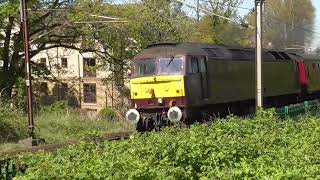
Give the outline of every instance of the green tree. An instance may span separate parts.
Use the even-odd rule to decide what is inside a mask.
[[[284,48],[289,47],[293,45],[297,45],[304,46],[311,43],[313,34],[304,29],[312,29],[314,23],[315,13],[315,9],[311,1],[312,0],[268,0],[266,4],[264,20],[265,35],[264,33],[265,44],[269,43],[271,42],[275,48]]]
[[[216,16],[209,13],[204,12],[205,14],[198,22],[194,21],[192,35],[190,39],[191,41],[198,42],[213,43],[235,45],[241,45],[245,46],[249,44],[249,30],[245,27],[240,27],[242,26]],[[211,0],[207,1],[200,1],[200,5],[201,9],[205,9],[206,10],[240,22],[243,20],[238,14],[236,6],[240,5],[243,2],[240,0],[225,0],[221,1],[215,0]]]
[[[73,21],[86,21],[101,20],[96,15],[93,19],[92,14],[101,15],[106,15],[116,17],[121,21],[126,21],[119,23],[107,23],[85,24],[80,27],[80,31],[82,35],[82,44],[92,47],[97,44],[94,52],[102,59],[102,68],[113,71],[116,76],[116,82],[121,84],[123,78],[129,67],[129,59],[141,50],[151,44],[166,41],[184,41],[188,35],[188,30],[187,28],[189,21],[188,19],[181,9],[182,5],[176,2],[172,2],[165,0],[147,0],[139,2],[131,1],[127,3],[116,5],[109,3],[96,2],[85,0],[77,2],[77,8],[81,9],[86,8],[86,11],[79,11],[73,15]]]
[[[66,12],[52,11],[45,9],[67,8],[73,7],[74,3],[72,0],[61,1],[57,0],[42,1],[34,0],[28,2],[28,6],[31,10],[28,11],[29,17],[28,21],[30,38],[32,42],[31,44],[30,59],[43,50],[49,49],[64,44],[68,45],[75,40],[78,35],[71,26],[67,26],[68,18]],[[2,96],[9,97],[11,96],[12,89],[20,77],[24,77],[24,70],[25,66],[24,62],[23,43],[22,28],[20,25],[20,9],[18,0],[10,0],[5,3],[2,3],[0,7],[0,32],[2,32],[0,36],[0,41],[3,45],[0,48],[0,58],[3,62],[3,66],[0,71],[0,90],[3,91]],[[41,76],[46,79],[51,73],[44,67],[31,61],[34,76]],[[44,9],[39,11],[37,9]]]

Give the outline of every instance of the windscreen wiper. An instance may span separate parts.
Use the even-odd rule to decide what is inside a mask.
[[[173,55],[172,57],[171,55],[169,63],[167,64],[166,68],[169,66],[174,59]]]

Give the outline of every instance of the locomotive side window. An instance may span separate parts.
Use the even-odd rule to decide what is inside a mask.
[[[192,73],[198,73],[199,71],[198,63],[198,59],[194,57],[192,58],[191,59],[190,66],[191,64],[190,71]]]
[[[207,72],[206,62],[204,61],[206,61],[205,58],[201,58],[200,60],[199,58],[199,69],[201,73],[203,73]]]

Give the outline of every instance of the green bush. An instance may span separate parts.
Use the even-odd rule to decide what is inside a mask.
[[[21,139],[26,138],[28,134],[28,128],[27,123],[28,125],[27,119],[22,112],[22,111],[15,109],[10,108],[9,105],[2,104],[0,108],[0,143],[9,142],[16,142]]]
[[[159,133],[147,133],[143,135],[137,135],[129,140],[121,141],[106,142],[101,144],[85,143],[67,147],[52,153],[40,153],[33,155],[24,155],[19,162],[28,166],[27,172],[17,179],[204,179],[309,179],[319,179],[320,169],[320,124],[319,117],[313,117],[309,116],[299,121],[280,121],[271,113],[261,113],[256,118],[247,120],[231,116],[227,119],[220,120],[211,125],[196,125],[189,129],[167,129]]]
[[[64,112],[68,109],[68,106],[67,101],[58,101],[56,102],[51,105],[45,106],[41,109],[40,114],[45,113],[49,113]]]
[[[107,107],[103,109],[100,111],[99,110],[98,117],[99,119],[106,120],[110,120],[112,121],[117,119],[117,115],[116,112],[114,112],[111,108]]]

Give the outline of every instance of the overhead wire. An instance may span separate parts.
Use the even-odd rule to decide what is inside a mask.
[[[226,20],[232,22],[241,26],[248,27],[253,29],[254,27],[248,24],[241,22],[238,21],[224,16],[216,13],[214,12],[212,12],[202,8],[196,7],[193,5],[186,2],[182,0],[176,0],[176,1],[181,3],[192,8],[195,8],[202,11],[218,17]]]
[[[272,16],[266,15],[264,14],[263,16],[277,21],[280,22],[285,23],[285,24],[293,26],[294,28],[301,29],[308,32],[316,34],[319,34],[320,36],[320,32],[318,32],[305,28],[300,26],[294,25],[293,24],[280,19],[276,18]]]
[[[217,2],[217,3],[214,4],[218,4],[222,6],[236,8],[238,9],[251,10],[253,13],[255,10],[254,6],[253,8],[248,8],[240,6],[233,5],[229,5]],[[267,18],[269,18],[277,21],[280,22],[290,25],[292,25],[292,23],[287,22],[278,18],[268,15],[264,14],[263,16]],[[319,34],[320,36],[320,32],[315,31],[313,30],[307,29],[307,28],[295,25],[293,25],[293,27],[304,30],[305,31],[316,34]],[[200,0],[203,2],[210,2],[212,1],[206,0]]]
[[[254,9],[254,7],[252,8],[245,7],[233,5],[224,4],[219,2],[215,2],[215,4],[218,4],[222,6],[235,8],[240,9],[253,11]],[[206,0],[201,0],[199,1],[206,2],[210,3],[212,1]]]

